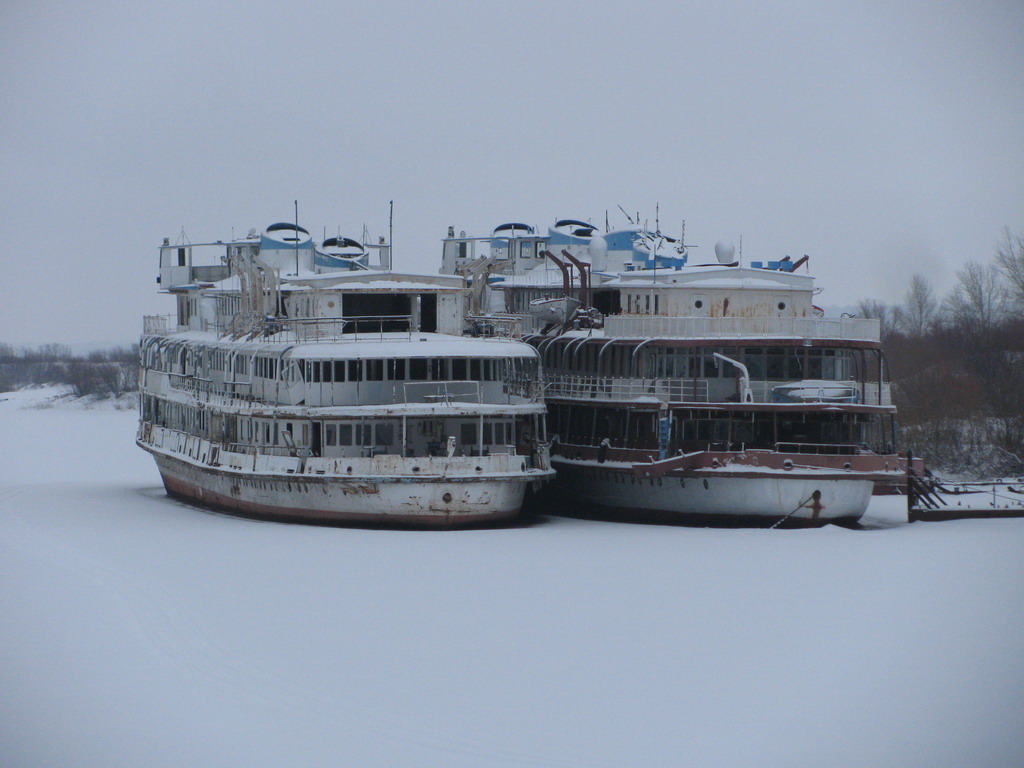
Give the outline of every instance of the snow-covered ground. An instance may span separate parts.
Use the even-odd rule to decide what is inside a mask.
[[[166,499],[150,457],[133,446],[135,412],[71,404],[29,408],[53,392],[0,393],[0,762],[5,768],[63,766],[275,766],[1024,766],[1024,519],[902,524],[898,498],[872,506],[873,530],[729,530],[614,524],[553,518],[533,526],[501,530],[418,532],[309,527],[248,521],[206,512]]]

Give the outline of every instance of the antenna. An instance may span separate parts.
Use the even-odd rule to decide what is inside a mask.
[[[608,210],[606,208],[605,217],[605,233],[608,233],[610,229],[609,224]]]
[[[621,205],[618,205],[618,207],[627,218],[628,221],[629,219],[630,224],[635,224],[635,222],[634,221]],[[637,219],[639,218],[637,215]]]
[[[299,235],[298,212],[298,203],[296,199],[294,202],[295,210],[295,238],[294,242],[295,264],[295,275],[298,276],[299,272],[299,256],[298,251]]]
[[[660,203],[656,203],[656,233],[660,235],[660,226],[659,213]]]
[[[393,245],[393,199],[389,203],[389,241],[388,245],[390,253],[389,260],[389,271],[393,270],[393,260],[394,256]]]

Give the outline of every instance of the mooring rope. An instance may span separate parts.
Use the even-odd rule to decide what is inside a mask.
[[[801,509],[806,507],[808,504],[814,497],[812,492],[812,495],[802,502],[795,508],[792,511],[781,518],[768,528],[770,530],[777,528],[780,524],[784,522]]]

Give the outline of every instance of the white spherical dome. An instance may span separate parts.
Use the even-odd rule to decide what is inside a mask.
[[[723,240],[716,243],[715,248],[716,257],[721,264],[726,264],[734,262],[735,250],[734,245],[728,241]]]

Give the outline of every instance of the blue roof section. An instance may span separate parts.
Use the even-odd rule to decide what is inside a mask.
[[[633,250],[635,241],[638,235],[635,230],[616,230],[605,234],[604,237],[609,251],[616,251]]]
[[[632,269],[670,268],[679,268],[686,264],[687,260],[685,253],[681,255],[674,246],[675,239],[644,231],[637,228],[629,228],[606,233],[604,237],[609,252],[631,252]],[[653,255],[648,248],[653,245],[658,248],[657,256]],[[656,245],[660,240],[661,246]]]
[[[536,234],[535,227],[524,223],[510,222],[494,227],[493,236],[528,236]]]
[[[266,232],[283,231],[297,231],[309,235],[308,230],[294,223],[284,222],[279,222],[270,225],[266,228]]]
[[[359,265],[365,266],[368,261],[368,255],[364,254],[354,257],[348,257],[334,256],[317,251],[314,254],[314,262],[316,266],[346,270],[353,270]]]
[[[280,250],[284,249],[289,250],[309,250],[313,248],[312,240],[306,240],[303,242],[290,242],[267,237],[266,235],[261,235],[260,246],[260,250]],[[293,224],[290,231],[294,232],[294,226]]]

